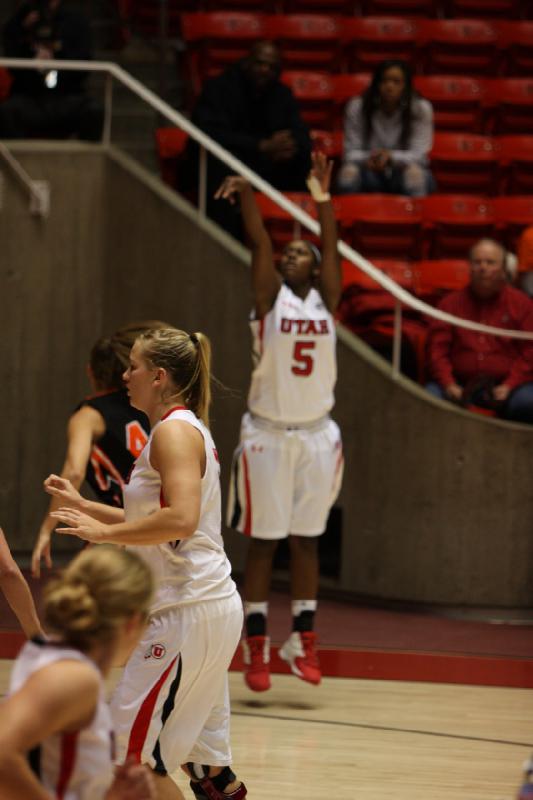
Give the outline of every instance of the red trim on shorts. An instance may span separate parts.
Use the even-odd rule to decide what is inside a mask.
[[[56,795],[58,800],[62,800],[71,778],[76,759],[78,735],[79,731],[63,734],[61,738],[61,749],[59,774],[56,789]]]
[[[127,757],[133,756],[137,763],[141,763],[141,757],[158,694],[177,660],[178,656],[176,656],[147,695],[144,700],[138,712],[132,727],[128,743]]]
[[[243,448],[242,454],[243,470],[246,504],[245,520],[244,525],[243,534],[247,536],[251,536],[252,518],[251,492],[250,488],[248,463],[245,451]]]
[[[188,410],[186,407],[181,405],[182,406],[177,406],[173,407],[169,410],[162,416],[160,421],[162,421],[169,417],[174,411],[184,410]]]

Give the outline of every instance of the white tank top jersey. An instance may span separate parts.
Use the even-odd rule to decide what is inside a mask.
[[[61,734],[50,736],[28,754],[30,765],[43,785],[54,797],[63,800],[102,800],[113,780],[114,745],[111,716],[105,697],[104,683],[100,673],[92,661],[77,650],[51,642],[36,639],[25,644],[14,665],[11,677],[9,694],[18,691],[34,673],[53,663],[64,660],[74,660],[89,664],[97,673],[101,684],[100,696],[94,717],[89,725],[76,733]]]
[[[248,407],[251,413],[276,423],[299,424],[311,423],[328,414],[334,403],[334,388],[337,374],[335,349],[336,345],[335,322],[316,289],[311,289],[305,299],[300,299],[284,283],[277,296],[273,307],[262,320],[251,320],[254,364],[248,401]]]
[[[189,538],[156,545],[128,546],[129,550],[135,551],[152,569],[156,584],[156,592],[151,610],[152,614],[167,608],[209,600],[216,600],[231,596],[237,591],[231,576],[231,566],[225,553],[221,531],[221,512],[220,469],[217,452],[209,430],[192,412],[182,407],[170,410],[153,428],[148,441],[136,462],[128,483],[124,486],[124,508],[127,521],[133,521],[150,515],[165,505],[159,472],[153,468],[150,462],[150,449],[153,433],[158,427],[174,420],[182,420],[199,430],[204,439],[206,456],[206,467],[201,486],[201,502],[200,517],[197,531]]]

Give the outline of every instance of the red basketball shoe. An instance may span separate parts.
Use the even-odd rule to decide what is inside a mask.
[[[279,650],[279,657],[288,663],[292,671],[296,676],[305,681],[315,685],[319,684],[321,680],[321,672],[318,658],[316,650],[317,636],[313,631],[299,632],[293,631],[290,637]]]
[[[244,673],[244,678],[247,685],[251,690],[258,692],[266,691],[271,688],[269,661],[270,663],[270,638],[267,636],[251,636],[242,640],[243,653],[245,666]]]

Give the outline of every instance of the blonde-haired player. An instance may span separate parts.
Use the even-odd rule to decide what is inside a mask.
[[[335,217],[329,194],[331,165],[322,154],[314,154],[308,185],[316,203],[321,230],[322,252],[305,240],[295,240],[285,247],[277,270],[271,244],[249,184],[237,175],[225,179],[216,196],[234,201],[235,194],[240,195],[242,217],[252,251],[252,285],[255,308],[251,324],[255,362],[248,399],[248,412],[243,418],[240,444],[235,454],[227,524],[250,537],[244,587],[247,638],[243,639],[246,683],[256,692],[270,688],[267,624],[268,598],[273,558],[279,539],[290,537],[293,632],[279,653],[298,677],[315,685],[321,680],[313,623],[317,604],[318,574],[317,538],[325,529],[328,513],[341,485],[342,451],[339,429],[329,415],[334,402],[333,388],[336,380],[335,325],[333,314],[340,298],[341,282]]]
[[[49,638],[36,637],[25,645],[15,663],[11,678],[10,695],[2,706],[0,729],[0,780],[2,800],[54,800],[154,800],[156,796],[149,771],[130,763],[113,773],[113,727],[105,696],[103,679],[114,663],[121,663],[135,645],[144,628],[153,586],[151,571],[136,555],[114,547],[101,547],[87,550],[76,557],[58,578],[50,582],[44,593],[44,619]]]
[[[146,634],[128,661],[111,703],[116,728],[119,761],[131,756],[152,768],[160,800],[177,800],[183,796],[170,776],[181,764],[191,779],[191,787],[199,800],[242,800],[247,790],[231,771],[227,670],[239,640],[243,617],[242,604],[230,574],[231,568],[224,551],[221,529],[219,466],[215,446],[207,426],[210,397],[210,343],[205,335],[168,328],[149,332],[136,339],[124,378],[131,404],[148,415],[152,431],[124,489],[124,511],[85,501],[66,481],[53,477],[48,482],[48,490],[72,507],[59,509],[54,515],[68,526],[65,530],[91,542],[111,542],[131,548],[153,568],[157,587]]]

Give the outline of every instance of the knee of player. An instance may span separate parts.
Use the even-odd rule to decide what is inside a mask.
[[[289,537],[289,541],[291,552],[311,555],[317,553],[318,541],[318,537],[290,535]]]

